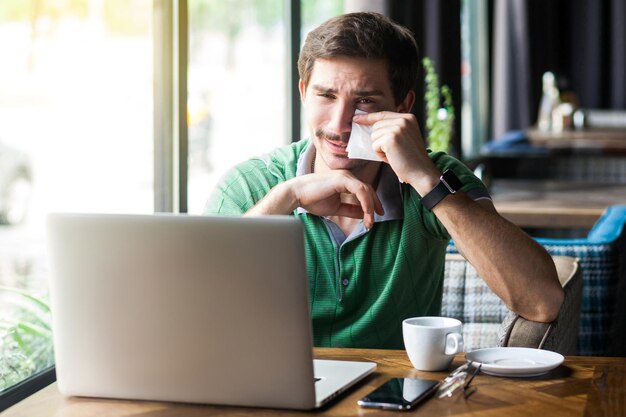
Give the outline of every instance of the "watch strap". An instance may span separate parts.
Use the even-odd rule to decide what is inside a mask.
[[[461,188],[462,184],[452,170],[446,170],[441,176],[438,184],[428,193],[421,199],[421,203],[426,209],[431,210],[448,195],[454,194]]]

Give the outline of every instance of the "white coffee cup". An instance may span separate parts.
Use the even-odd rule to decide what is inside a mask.
[[[456,319],[445,317],[417,317],[404,320],[402,324],[405,348],[412,364],[416,369],[426,371],[434,371],[443,370],[448,368],[455,354],[463,351],[462,322]]]

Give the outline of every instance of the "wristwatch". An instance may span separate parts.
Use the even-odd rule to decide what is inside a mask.
[[[441,201],[447,196],[451,194],[455,194],[462,186],[461,182],[452,170],[445,170],[441,176],[438,184],[420,200],[422,205],[429,210],[431,210]]]

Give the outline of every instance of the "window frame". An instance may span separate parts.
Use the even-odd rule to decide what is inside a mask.
[[[56,381],[56,369],[54,365],[40,372],[29,377],[15,385],[7,389],[0,394],[0,413],[8,408],[42,389]]]
[[[188,173],[187,158],[188,148],[187,113],[188,23],[188,15],[187,0],[153,0],[154,90],[154,109],[153,113],[154,137],[154,212],[187,213],[187,191]]]
[[[491,73],[489,63],[489,0],[463,0],[462,7],[462,17],[466,26],[466,34],[467,38],[462,40],[462,53],[467,59],[470,70],[464,81],[468,84],[462,88],[461,121],[461,147],[464,160],[475,160],[479,158],[482,146],[488,141],[490,130],[489,126],[491,108],[490,85]]]

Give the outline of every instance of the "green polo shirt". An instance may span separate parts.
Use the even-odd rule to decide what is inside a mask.
[[[436,216],[422,206],[417,192],[407,184],[401,183],[387,164],[383,164],[381,175],[376,191],[385,209],[384,216],[376,216],[375,223],[369,232],[362,224],[349,236],[344,236],[338,226],[328,219],[313,215],[300,208],[293,212],[304,223],[307,266],[315,346],[329,347],[388,348],[403,349],[401,320],[410,317],[440,314],[445,253],[450,237]],[[308,172],[315,150],[310,140],[302,140],[258,158],[251,159],[238,165],[228,172],[209,199],[205,210],[206,214],[242,215],[279,183]],[[484,186],[462,162],[441,152],[428,154],[440,170],[452,169],[464,185],[462,189],[475,199],[490,198]]]

